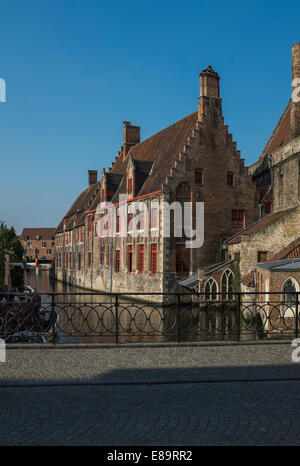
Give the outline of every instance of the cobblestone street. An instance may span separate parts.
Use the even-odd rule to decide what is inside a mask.
[[[290,344],[237,345],[223,346],[112,348],[75,348],[7,349],[7,363],[0,364],[0,445],[224,445],[300,445],[300,364],[291,363],[292,348]]]

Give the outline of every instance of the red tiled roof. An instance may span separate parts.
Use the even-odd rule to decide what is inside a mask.
[[[246,228],[238,233],[234,236],[231,239],[227,240],[227,244],[234,244],[239,243],[243,234],[248,234],[253,232],[265,226],[283,216],[287,213],[294,209],[294,207],[292,208],[281,211],[275,212],[268,215],[267,215],[258,221],[250,225]]]
[[[290,140],[290,126],[291,104],[291,99],[287,105],[273,132],[264,149],[259,159],[261,159],[270,154],[283,145],[287,144]]]
[[[114,165],[110,170],[110,173],[125,173],[130,153],[134,160],[152,162],[154,162],[153,170],[143,186],[137,194],[142,195],[159,190],[166,177],[169,173],[173,163],[177,158],[179,152],[183,150],[183,147],[192,131],[196,126],[199,113],[195,112],[171,125],[131,148],[124,161],[122,152],[117,159]]]
[[[282,249],[276,253],[270,258],[269,257],[268,262],[270,261],[286,259],[300,257],[300,237],[298,237],[298,238]]]
[[[57,228],[24,228],[20,237],[22,241],[23,239],[24,241],[24,236],[26,236],[30,239],[35,239],[36,236],[40,236],[42,240],[51,240],[55,233],[56,229]]]

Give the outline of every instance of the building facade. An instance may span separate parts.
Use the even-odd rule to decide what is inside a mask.
[[[44,262],[52,262],[55,255],[55,228],[24,228],[20,237],[20,240],[23,246],[26,247],[26,255],[28,261],[34,261],[37,253],[39,261]]]
[[[140,128],[125,120],[123,129],[124,143],[108,172],[103,169],[99,181],[95,170],[89,170],[89,185],[78,197],[58,225],[55,236],[56,248],[55,266],[57,279],[82,287],[113,292],[167,292],[180,290],[178,281],[197,272],[198,268],[222,261],[224,254],[222,246],[225,239],[242,230],[257,218],[259,205],[257,201],[255,185],[224,122],[218,74],[209,66],[200,73],[200,96],[198,100],[198,110],[147,139],[140,142]],[[204,203],[204,243],[196,247],[188,247],[186,232],[178,229],[177,219],[171,211],[170,218],[170,235],[165,234],[166,217],[169,213],[165,208],[176,202],[183,206],[190,202],[191,209],[187,214],[192,221],[192,227],[196,229],[196,203]],[[122,235],[124,219],[124,205],[126,209],[126,235]],[[111,207],[104,208],[105,203],[111,203]]]
[[[287,276],[289,268],[281,269],[273,268],[273,261],[300,257],[299,239],[300,235],[300,99],[293,91],[293,96],[286,107],[270,138],[257,162],[250,167],[248,171],[251,176],[256,189],[255,204],[258,208],[258,215],[256,220],[245,228],[228,238],[224,243],[227,259],[237,261],[241,278],[241,292],[251,292],[264,290],[275,291],[283,291],[284,283],[290,279],[295,285],[295,289],[299,289],[298,274],[295,269],[290,271],[295,273],[292,277]],[[300,79],[300,43],[295,43],[292,49],[292,75],[293,83]],[[217,284],[216,270],[211,270],[198,285],[204,288],[209,280],[215,280]],[[263,263],[269,264],[269,267],[260,265]]]

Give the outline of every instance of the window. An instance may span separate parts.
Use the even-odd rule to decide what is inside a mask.
[[[128,194],[132,194],[133,190],[133,182],[132,178],[129,178],[128,181]]]
[[[73,264],[73,262],[72,258],[73,260],[72,254],[70,251],[69,256],[69,264],[71,268]]]
[[[118,274],[120,271],[120,250],[116,250],[116,265],[115,269]]]
[[[215,280],[211,278],[206,282],[205,287],[205,300],[210,301],[218,300],[217,299],[217,293],[218,289],[217,288],[217,284]]]
[[[130,213],[128,215],[128,232],[132,232],[133,230],[133,215],[134,214]]]
[[[120,216],[118,215],[116,215],[116,233],[119,233],[120,231]]]
[[[234,182],[234,173],[232,172],[228,172],[227,175],[227,185],[229,186],[233,186]]]
[[[202,185],[203,183],[203,173],[202,169],[198,168],[199,169],[195,169],[195,183],[199,185]]]
[[[245,217],[244,210],[238,209],[233,209],[232,212],[232,228],[235,230],[240,230],[244,229],[245,225]]]
[[[190,249],[186,249],[182,246],[178,246],[176,250],[176,274],[179,275],[187,275],[189,274],[190,266]]]
[[[106,266],[109,267],[111,266],[111,247],[109,246],[107,246],[106,251]]]
[[[92,227],[93,217],[91,214],[88,218],[88,238],[91,238],[92,236]]]
[[[281,291],[282,291],[281,300],[281,314],[283,319],[289,317],[295,318],[296,306],[297,298],[297,294],[299,291],[299,284],[294,278],[290,277],[283,283]]]
[[[132,271],[132,264],[133,266],[132,257],[132,245],[129,245],[128,248],[128,272],[131,273]]]
[[[42,242],[42,248],[46,248],[46,242]]]
[[[94,235],[96,237],[98,237],[97,228],[98,222],[95,221],[95,225],[94,230],[95,230]]]
[[[157,271],[157,244],[151,244],[151,273],[153,276],[156,275]]]
[[[139,221],[137,227],[138,230],[143,231],[144,229],[144,211],[140,211],[139,214]]]
[[[92,254],[90,251],[88,254],[88,267],[91,267],[92,263]]]
[[[83,227],[82,225],[80,228],[80,241],[83,242],[83,236],[84,232]]]
[[[158,225],[158,209],[156,208],[152,208],[151,211],[151,229],[156,229]]]
[[[47,255],[51,255],[52,254],[52,250],[51,249],[47,249]]]
[[[265,251],[258,251],[257,260],[259,264],[259,262],[263,262],[267,261],[267,252]]]
[[[104,262],[105,250],[104,246],[101,246],[100,249],[100,265],[104,265]]]
[[[82,255],[80,252],[78,255],[78,266],[79,270],[81,270],[82,262]]]
[[[105,191],[103,188],[101,191],[101,201],[104,202],[105,200]]]
[[[143,274],[144,264],[144,245],[139,245],[139,250],[138,265],[138,269],[140,274]]]
[[[233,288],[232,290],[233,275],[232,271],[228,269],[228,270],[225,271],[222,276],[222,298],[223,300],[227,299],[231,300],[233,297]]]

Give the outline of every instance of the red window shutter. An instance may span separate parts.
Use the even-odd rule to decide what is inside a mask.
[[[119,273],[120,271],[120,250],[116,250],[116,272]]]
[[[176,251],[176,274],[184,276],[184,275],[188,275],[190,270],[190,250],[182,247],[178,247]]]
[[[235,230],[240,230],[244,229],[245,225],[245,217],[244,210],[238,209],[233,209],[232,212],[232,228]]]
[[[130,233],[133,229],[133,214],[131,213],[129,214],[128,215],[128,231],[130,231]]]
[[[91,214],[88,218],[88,237],[91,238],[92,236],[92,227],[93,217]]]
[[[156,244],[152,244],[151,247],[151,273],[152,275],[156,275],[157,271],[157,246]]]
[[[102,189],[101,194],[101,199],[103,203],[105,200],[105,191],[106,190]]]
[[[139,261],[138,266],[140,275],[141,274],[143,274],[144,262],[144,245],[139,245]]]
[[[133,268],[132,265],[132,247],[130,244],[128,247],[128,272],[131,273]]]

